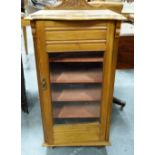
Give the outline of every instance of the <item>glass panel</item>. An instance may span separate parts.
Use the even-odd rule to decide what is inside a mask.
[[[67,124],[93,122],[100,122],[100,110],[101,96],[102,80],[102,76],[103,52],[70,52],[68,53],[55,53],[49,54],[49,62],[50,74],[52,103],[54,124]]]

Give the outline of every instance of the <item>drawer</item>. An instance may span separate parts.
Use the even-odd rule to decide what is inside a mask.
[[[75,51],[73,52],[86,51],[105,51],[106,49],[106,41],[93,41],[95,40],[90,41],[86,41],[82,40],[84,41],[46,41],[46,52],[50,53],[53,52],[71,52]]]
[[[72,30],[51,30],[45,31],[45,38],[47,41],[51,41],[68,40],[105,40],[106,38],[106,32],[107,34],[106,30],[92,29],[93,30],[87,29],[82,29],[78,30],[80,29],[74,30],[70,29]]]
[[[74,21],[46,21],[44,27],[45,31],[46,51],[49,52],[66,52],[64,51],[70,52],[75,51],[104,51],[106,48],[107,28],[107,23],[103,22],[102,24],[100,21],[81,21],[80,24],[76,24],[78,23]]]

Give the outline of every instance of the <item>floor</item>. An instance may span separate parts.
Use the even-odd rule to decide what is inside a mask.
[[[21,154],[24,155],[133,155],[134,150],[133,146],[134,141],[133,137],[134,133],[133,134],[134,110],[134,70],[117,70],[116,74],[115,85],[114,95],[121,99],[126,101],[127,105],[122,112],[119,108],[119,106],[113,105],[112,113],[111,132],[110,138],[112,145],[107,147],[62,147],[51,149],[53,148],[48,148],[42,147],[43,139],[43,135],[40,110],[39,104],[38,93],[36,74],[35,69],[35,62],[33,50],[33,46],[31,32],[30,28],[28,28],[28,43],[29,55],[25,55],[24,51],[23,42],[22,40],[22,55],[24,67],[26,85],[27,97],[29,104],[29,114],[21,112],[21,145]]]

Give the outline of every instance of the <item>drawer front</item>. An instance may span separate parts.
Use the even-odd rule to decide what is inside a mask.
[[[46,51],[49,52],[58,52],[83,51],[104,51],[106,48],[107,27],[107,24],[103,22],[104,23],[97,21],[84,21],[78,22],[81,24],[76,24],[78,23],[73,21],[67,22],[68,21],[63,22],[59,21],[46,21],[44,27],[45,25],[45,31]]]
[[[107,23],[105,22],[97,21],[93,20],[95,21],[48,21],[44,22],[45,30],[58,29],[64,29],[77,28],[75,29],[80,28],[100,28],[104,29],[102,28],[107,28]],[[80,24],[77,24],[78,23]]]
[[[106,38],[106,30],[100,30],[96,29],[96,30],[94,29],[90,30],[84,29],[80,29],[82,30],[66,30],[52,31],[54,30],[49,31],[45,31],[45,37],[47,41],[60,41],[64,40],[62,41],[69,40],[67,41],[72,40],[105,40]]]
[[[71,52],[75,51],[73,52],[86,51],[105,51],[106,49],[106,42],[102,41],[98,42],[88,41],[90,42],[82,41],[84,42],[72,41],[68,41],[58,42],[52,41],[54,42],[49,42],[51,43],[46,42],[46,51],[50,53],[53,52]]]

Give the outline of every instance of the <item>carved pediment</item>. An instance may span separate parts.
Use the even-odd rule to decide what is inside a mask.
[[[93,9],[93,6],[89,5],[86,0],[62,0],[62,1],[59,5],[52,7],[54,6],[47,6],[46,9],[55,9],[62,10],[60,9],[64,10],[69,9],[69,10],[84,9]]]

